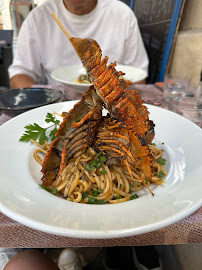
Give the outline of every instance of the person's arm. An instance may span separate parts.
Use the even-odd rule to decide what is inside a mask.
[[[8,69],[10,80],[10,88],[24,88],[32,86],[33,84],[37,84],[37,80],[38,81],[42,75],[42,69],[41,56],[39,42],[39,38],[37,30],[35,23],[37,20],[33,18],[33,10],[23,23],[19,33],[17,46],[16,49],[12,65]]]
[[[27,75],[23,74],[19,74],[14,76],[13,76],[10,81],[10,84],[11,88],[15,89],[18,88],[28,88],[35,84],[35,82],[32,78]]]

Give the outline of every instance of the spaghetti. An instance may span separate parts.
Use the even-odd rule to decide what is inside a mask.
[[[112,204],[119,203],[138,198],[138,195],[133,193],[141,190],[146,182],[147,187],[152,183],[159,185],[165,183],[162,179],[167,173],[162,164],[160,164],[158,160],[162,160],[163,151],[153,145],[149,145],[149,149],[152,157],[152,175],[151,179],[147,179],[141,171],[137,172],[132,170],[132,175],[128,172],[128,168],[124,165],[107,165],[106,159],[104,153],[98,153],[90,147],[86,151],[85,153],[76,158],[71,159],[66,167],[49,188],[51,190],[57,190],[57,194],[58,194],[70,201],[81,203],[99,204],[108,203]],[[35,142],[35,143],[42,148],[34,150],[34,157],[39,164],[44,163],[39,153],[47,154],[48,144],[42,146]],[[98,162],[99,164],[102,159],[101,166],[97,166]]]

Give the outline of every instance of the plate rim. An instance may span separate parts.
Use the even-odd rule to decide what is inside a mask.
[[[53,71],[52,70],[51,76],[53,79],[61,83],[71,86],[77,86],[79,88],[84,87],[88,87],[93,84],[78,83],[74,82],[66,81],[62,79],[55,77],[55,73],[56,73],[61,70],[72,67],[77,68],[75,67],[81,68],[83,67],[82,64],[78,64],[76,65],[69,65],[63,66],[58,68]],[[147,75],[146,71],[140,68],[133,66],[129,65],[117,64],[116,67],[117,70],[119,70],[118,67],[129,68],[133,68],[135,70],[141,70],[142,73],[144,73],[140,79],[132,82],[135,83],[136,83],[141,80],[146,79]]]
[[[107,231],[107,233],[103,230],[104,231],[87,230],[89,231],[84,230],[80,230],[66,229],[55,226],[47,225],[43,223],[38,222],[19,214],[17,214],[13,211],[7,211],[7,208],[5,207],[2,208],[2,204],[0,201],[0,208],[2,213],[13,220],[23,225],[36,230],[54,235],[74,238],[87,239],[107,239],[127,237],[131,237],[139,235],[153,232],[158,230],[163,229],[176,223],[182,220],[197,211],[202,206],[202,202],[198,202],[198,203],[191,207],[190,207],[188,211],[182,211],[181,213],[175,214],[172,218],[167,218],[161,221],[155,223],[140,227],[129,229],[127,231],[115,230],[111,230]],[[12,214],[9,213],[14,213]]]
[[[66,68],[74,67],[74,68],[78,67],[81,68],[83,67],[82,64],[76,64],[78,65],[74,64],[76,65],[68,65],[60,67],[51,72],[51,77],[58,82],[62,83],[63,84],[73,86],[77,86],[79,88],[83,87],[87,88],[91,86],[93,84],[78,83],[74,82],[66,81],[62,79],[59,79],[55,77],[55,73],[57,73],[57,72]]]
[[[189,207],[186,211],[184,210],[178,213],[171,217],[164,218],[163,220],[138,228],[133,228],[127,231],[113,230],[105,232],[106,231],[91,231],[81,230],[77,231],[70,229],[66,229],[60,228],[56,226],[49,225],[35,221],[21,214],[17,213],[17,214],[13,211],[4,206],[0,200],[0,208],[2,213],[16,221],[24,225],[37,230],[48,233],[56,235],[67,236],[77,238],[100,239],[105,239],[125,237],[133,236],[154,231],[158,230],[173,224],[179,221],[188,216],[197,210],[202,206],[202,198],[201,200]],[[49,107],[62,104],[62,105],[71,103],[73,105],[78,101],[67,101],[65,102],[61,102],[59,103],[46,105],[46,107]],[[19,115],[11,119],[5,123],[0,127],[0,131],[3,126],[8,124],[16,118],[21,118],[23,115]],[[165,110],[167,109],[157,107],[152,105],[145,104],[148,108],[152,107],[156,109]],[[173,112],[169,111],[167,112],[177,115],[177,117],[183,117]],[[186,119],[184,120],[191,123],[195,126],[190,120]],[[40,108],[36,108],[31,111],[40,110]],[[22,114],[24,115],[31,112],[30,111]],[[44,105],[42,110],[45,108]]]

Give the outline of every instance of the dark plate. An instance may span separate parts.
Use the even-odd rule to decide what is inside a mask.
[[[60,92],[57,90],[45,88],[21,88],[19,89],[14,89],[6,91],[0,94],[0,110],[2,110],[4,114],[8,115],[9,116],[14,116],[34,108],[53,103],[59,100],[60,98]]]

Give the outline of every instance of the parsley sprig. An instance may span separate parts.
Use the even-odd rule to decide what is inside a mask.
[[[29,141],[32,139],[36,141],[37,141],[38,138],[40,144],[44,144],[44,143],[50,139],[52,141],[56,138],[55,135],[57,131],[57,128],[60,122],[60,121],[55,119],[55,118],[51,113],[47,113],[46,117],[45,119],[46,123],[54,123],[46,128],[43,128],[37,124],[36,123],[25,126],[25,133],[21,136],[20,141],[28,142]],[[54,127],[48,134],[47,130],[51,128]]]

